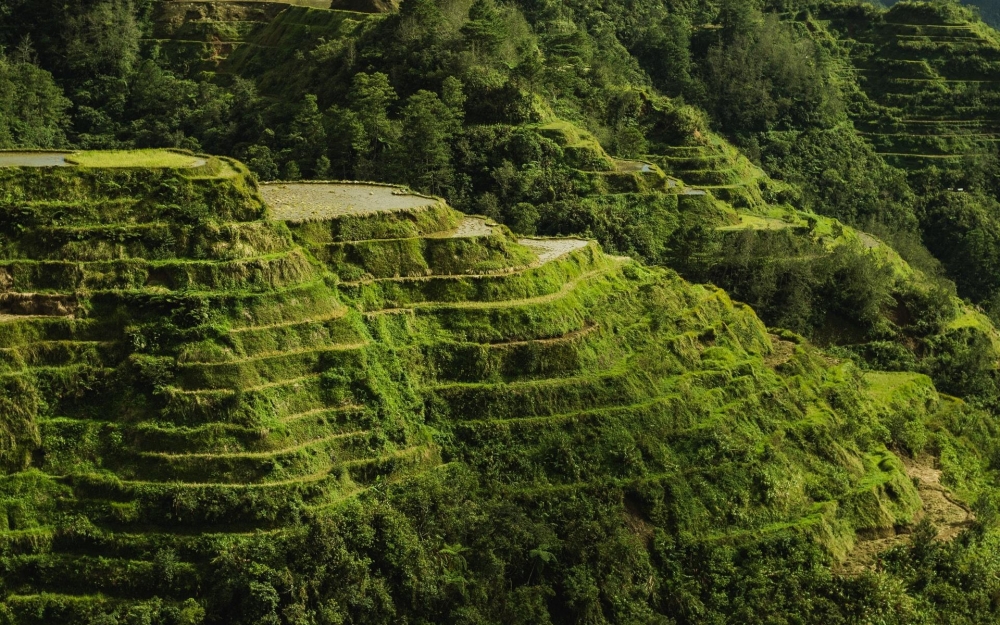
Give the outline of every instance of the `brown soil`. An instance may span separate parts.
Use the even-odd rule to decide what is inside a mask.
[[[9,316],[67,316],[72,315],[76,308],[76,302],[75,297],[66,295],[47,295],[27,293],[0,293],[0,315]]]
[[[784,340],[773,334],[769,334],[772,343],[773,351],[768,355],[764,357],[764,363],[769,367],[774,368],[789,361],[794,353],[795,343]]]
[[[926,455],[914,460],[902,457],[908,475],[915,481],[922,503],[921,509],[913,521],[918,522],[925,518],[929,520],[938,531],[936,540],[950,541],[973,522],[975,517],[967,505],[955,498],[949,490],[941,484],[941,470],[935,467],[935,458]],[[859,539],[849,556],[838,568],[838,573],[849,575],[858,574],[873,566],[879,554],[895,546],[910,542],[909,528],[887,529],[885,535]]]
[[[858,235],[862,243],[866,249],[874,249],[880,245],[879,241],[870,235],[859,231]]]
[[[945,487],[941,483],[941,470],[934,467],[934,459],[928,455],[915,460],[903,459],[908,475],[917,481],[918,490],[923,501],[922,516],[932,522],[938,530],[937,540],[947,541],[954,538],[974,521],[974,516],[970,508],[958,499]]]

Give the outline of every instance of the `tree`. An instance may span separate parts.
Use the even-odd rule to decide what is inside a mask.
[[[493,0],[475,0],[469,11],[469,22],[462,27],[461,32],[465,37],[467,45],[472,49],[484,55],[491,55],[495,53],[503,41],[506,34],[502,16]]]
[[[186,134],[183,128],[197,102],[199,85],[193,81],[181,79],[151,61],[145,61],[136,73],[127,104],[129,123],[126,136],[142,147],[179,147],[198,148],[197,141],[186,141]]]
[[[840,97],[832,76],[832,68],[812,40],[797,35],[794,30],[771,14],[761,21],[739,18],[734,14],[734,26],[722,32],[731,34],[709,50],[704,69],[708,107],[726,131],[735,134],[770,130],[780,126],[830,126],[838,119],[841,111]]]
[[[464,106],[466,101],[466,97],[464,93],[464,86],[460,80],[453,76],[447,76],[442,83],[442,94],[441,98],[443,102],[452,112],[454,120],[459,128],[465,115]]]
[[[350,116],[348,123],[351,129],[351,144],[357,160],[355,167],[356,176],[360,179],[378,177],[382,157],[398,136],[398,127],[389,117],[389,107],[397,101],[398,97],[385,74],[381,73],[368,74],[361,72],[354,76],[347,99]]]
[[[257,176],[259,179],[267,181],[277,179],[279,176],[278,166],[274,160],[271,150],[265,145],[251,145],[237,153],[237,154]]]
[[[136,18],[132,0],[104,0],[88,9],[84,9],[66,21],[66,55],[70,62],[70,67],[73,71],[116,76],[124,76],[131,72],[139,58],[139,41],[141,34]]]
[[[329,171],[329,161],[326,156],[327,144],[327,139],[323,116],[319,109],[316,95],[307,94],[297,112],[290,126],[288,139],[292,159],[298,163],[300,168],[305,171],[311,171],[315,176],[320,158],[327,159],[326,167]]]
[[[59,147],[66,144],[65,130],[69,123],[68,111],[70,104],[49,73],[28,62],[12,62],[0,53],[0,148],[22,147],[43,148]]]
[[[457,126],[455,112],[450,108],[433,92],[422,90],[411,96],[403,110],[403,130],[398,151],[397,164],[408,182],[421,189],[440,195],[450,187],[454,179],[449,141],[453,136]]]
[[[691,73],[692,67],[690,44],[691,25],[684,15],[669,14],[663,19],[658,28],[654,27],[645,31],[636,45],[635,53],[643,66],[650,74],[658,87],[666,94],[674,97],[682,95],[691,97],[694,84]]]

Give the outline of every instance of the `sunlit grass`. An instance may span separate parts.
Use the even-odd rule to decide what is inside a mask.
[[[90,151],[74,153],[65,159],[71,163],[82,167],[103,168],[187,168],[200,166],[205,164],[205,159],[184,153],[158,149],[147,149],[143,150],[105,151]]]

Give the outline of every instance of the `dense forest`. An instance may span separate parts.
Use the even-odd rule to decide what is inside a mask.
[[[834,0],[401,0],[269,2],[156,0],[0,0],[0,150],[75,152],[166,149],[161,155],[206,155],[191,179],[165,170],[40,174],[0,169],[0,623],[658,623],[986,623],[1000,620],[1000,43],[1000,18],[988,3]],[[407,221],[270,220],[259,189],[333,179],[397,184],[440,203]],[[309,394],[359,420],[298,425],[277,410]],[[351,460],[338,468],[336,496],[297,477],[319,475],[307,433]],[[76,311],[73,320],[34,327],[10,307],[39,294]],[[531,241],[575,241],[593,239],[556,264],[531,259]],[[467,216],[482,216],[488,243],[441,243]],[[247,365],[332,340],[315,362]],[[263,440],[278,431],[292,460],[273,460]],[[274,392],[281,367],[302,382],[286,398]],[[287,307],[318,327],[298,335]],[[930,502],[957,515],[945,531]],[[262,474],[286,491],[252,490]],[[365,429],[356,449],[344,441],[359,423]],[[382,463],[360,471],[362,449]],[[470,280],[454,287],[441,274]]]

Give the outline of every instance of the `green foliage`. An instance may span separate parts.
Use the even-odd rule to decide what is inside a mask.
[[[70,71],[119,77],[127,76],[136,64],[139,51],[139,26],[136,19],[136,11],[132,0],[105,0],[82,7],[68,17],[66,25],[67,57]]]
[[[925,237],[928,247],[946,266],[956,268],[952,273],[961,292],[977,300],[988,300],[997,289],[994,281],[994,268],[1000,259],[997,254],[1000,249],[998,225],[995,219],[999,205],[995,199],[978,194],[949,192],[945,191],[925,200]]]
[[[765,360],[777,349],[753,313],[717,289],[692,286],[670,272],[603,255],[592,243],[542,260],[536,251],[561,241],[519,241],[501,226],[481,234],[453,234],[458,218],[443,205],[295,224],[291,230],[266,221],[238,163],[222,176],[187,176],[184,170],[59,169],[9,172],[5,189],[31,210],[9,217],[24,226],[10,252],[12,267],[35,265],[46,248],[33,229],[54,225],[62,198],[88,209],[75,214],[76,228],[91,237],[110,236],[101,213],[166,224],[176,238],[203,243],[175,246],[172,260],[129,259],[128,286],[107,288],[108,270],[95,261],[82,261],[90,289],[54,284],[53,289],[77,293],[92,323],[49,327],[31,317],[22,320],[35,335],[4,334],[6,362],[35,386],[5,393],[10,468],[37,467],[8,476],[10,550],[1,556],[8,612],[21,621],[147,618],[153,622],[294,622],[302,613],[367,622],[519,619],[555,622],[562,613],[611,622],[654,621],[744,609],[727,571],[752,571],[764,538],[778,527],[803,528],[781,557],[826,562],[812,540],[829,541],[832,533],[906,524],[917,508],[912,487],[882,445],[896,431],[883,425],[852,364],[831,364],[806,344],[780,363]],[[695,553],[718,563],[696,588],[677,595],[674,572]],[[240,240],[273,252],[234,260],[193,256],[203,249],[224,258]],[[678,205],[667,200],[657,208],[665,234],[672,230]],[[622,242],[641,241],[655,254],[658,235],[619,230]],[[114,202],[121,188],[148,193],[133,207]],[[69,334],[44,350],[38,337],[64,326]],[[818,457],[812,450],[835,439],[843,455]],[[15,289],[45,274],[15,270]],[[337,273],[327,275],[295,240]],[[216,212],[181,207],[210,200]],[[771,434],[780,430],[789,442],[778,446]],[[749,551],[728,551],[733,540]]]
[[[838,246],[829,254],[821,245],[797,236],[789,229],[773,231],[748,229],[725,234],[720,242],[717,234],[701,244],[711,247],[705,267],[689,269],[695,279],[723,284],[732,290],[734,297],[748,303],[773,325],[788,328],[807,335],[827,333],[844,338],[878,338],[886,329],[881,311],[893,301],[894,279],[892,269],[870,253],[866,253],[860,244]],[[705,248],[693,252],[681,247],[678,252],[689,256],[706,254]]]
[[[862,139],[845,123],[831,128],[771,135],[760,142],[761,160],[769,172],[779,178],[797,184],[803,191],[804,205],[817,213],[834,217],[846,223],[868,230],[877,223],[892,231],[906,231],[916,229],[915,199],[903,172],[886,165]]]
[[[837,361],[788,329],[767,331],[751,309],[723,293],[570,240],[539,243],[461,216],[437,200],[426,209],[271,223],[245,167],[215,158],[192,170],[109,170],[115,154],[86,154],[88,168],[0,170],[0,432],[3,606],[0,617],[15,622],[449,623],[986,622],[994,618],[992,561],[996,457],[996,332],[986,317],[954,296],[993,301],[995,165],[972,132],[956,131],[950,111],[986,120],[995,102],[989,84],[995,70],[991,35],[958,5],[904,2],[887,12],[866,5],[727,2],[688,4],[408,0],[388,16],[249,3],[187,4],[94,0],[62,6],[20,0],[0,0],[0,43],[19,52],[0,66],[0,145],[204,149],[241,156],[261,179],[355,178],[403,182],[528,234],[596,236],[607,251],[675,268],[688,278],[720,285],[766,320],[837,348]],[[982,526],[944,547],[919,528],[912,545],[884,556],[880,570],[852,578],[831,572],[857,539],[912,525],[920,506],[917,488],[894,453],[938,456],[946,485],[975,506]],[[940,398],[930,382],[969,402]],[[464,231],[472,221],[492,234]]]
[[[451,166],[451,153],[449,141],[460,127],[462,116],[461,107],[457,112],[443,102],[435,93],[422,90],[409,97],[402,111],[402,131],[396,156],[397,165],[407,180],[412,181],[416,187],[440,195],[454,185],[454,173]]]
[[[351,144],[357,159],[354,165],[358,179],[373,179],[379,167],[379,159],[383,157],[388,147],[395,142],[398,131],[397,125],[388,118],[388,107],[394,103],[397,97],[385,74],[377,73],[370,76],[362,72],[354,77],[348,94],[349,112],[352,116],[346,122],[351,131]]]
[[[45,148],[61,147],[66,144],[65,131],[69,121],[67,113],[71,103],[65,97],[62,91],[54,82],[50,74],[25,59],[18,61],[5,57],[0,49],[0,121],[0,150],[14,147]]]
[[[705,86],[709,108],[727,131],[736,134],[790,126],[827,126],[839,116],[840,104],[829,61],[810,39],[802,36],[774,16],[761,17],[752,13],[743,14],[733,10],[723,18],[722,41],[709,49],[705,61]],[[750,6],[745,2],[737,0],[726,5],[736,7]]]

